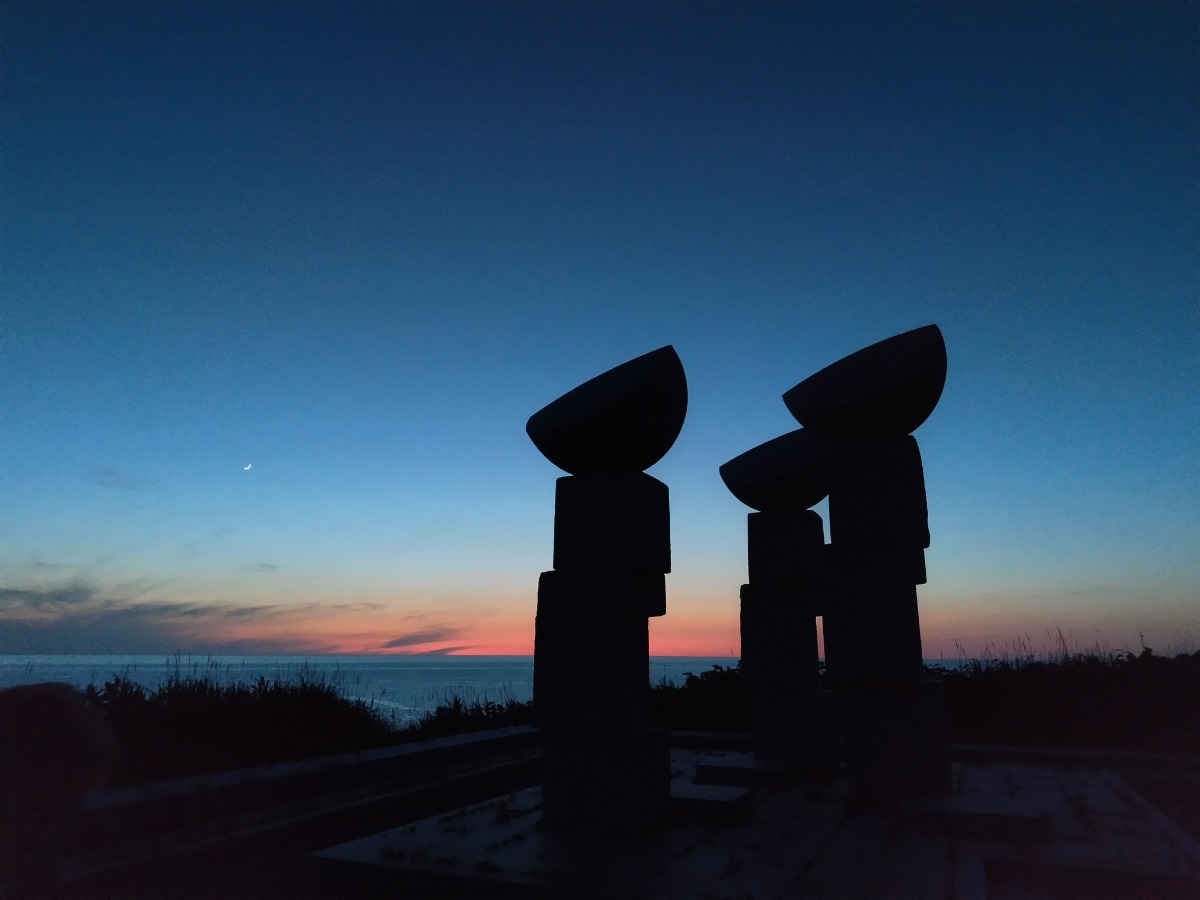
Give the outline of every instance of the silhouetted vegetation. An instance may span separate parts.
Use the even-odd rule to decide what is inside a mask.
[[[959,743],[1200,754],[1200,653],[1156,656],[1149,647],[1139,651],[1065,650],[1039,657],[1031,653],[1001,653],[987,659],[964,659],[954,666],[927,668],[927,673],[945,684],[951,741]],[[700,676],[688,674],[683,686],[657,685],[653,691],[656,720],[665,727],[708,730],[746,731],[750,726],[740,664],[734,668],[718,666]]]
[[[956,668],[932,670],[946,685],[952,741],[963,743],[1043,746],[1200,754],[1200,653],[1157,656],[1146,646],[1140,652],[1089,650],[1036,659],[1030,655],[966,661]]]
[[[350,698],[338,682],[304,668],[291,678],[228,684],[208,675],[173,673],[158,689],[148,689],[123,675],[86,690],[87,701],[103,711],[114,732],[119,749],[118,768],[110,783],[120,785],[293,760],[498,727],[534,723],[532,701],[449,698],[416,721],[400,727],[372,702]],[[1030,654],[1003,654],[927,670],[945,684],[952,741],[962,743],[1188,753],[1200,753],[1200,652],[1165,658],[1144,647],[1141,652],[1091,650],[1036,658]],[[686,674],[682,685],[663,681],[651,688],[653,719],[659,726],[673,729],[747,732],[751,726],[740,664]]]
[[[652,687],[652,717],[658,726],[676,729],[745,732],[750,729],[749,709],[739,660],[735,667],[715,665],[709,670],[700,674],[686,673],[683,685],[674,685],[665,679]]]
[[[490,700],[465,700],[459,696],[453,696],[433,710],[428,711],[415,721],[405,726],[401,732],[401,736],[410,739],[426,739],[493,728],[533,724],[533,701],[518,701],[510,697],[498,702]]]
[[[261,678],[251,683],[221,683],[206,676],[173,674],[157,689],[147,689],[127,677],[115,676],[98,689],[90,684],[85,693],[87,701],[103,711],[115,735],[118,749],[117,767],[109,783],[120,785],[247,767],[380,746],[396,739],[394,725],[369,702],[347,698],[339,685],[304,668],[291,680]]]

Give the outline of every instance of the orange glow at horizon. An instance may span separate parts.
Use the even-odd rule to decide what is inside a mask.
[[[202,643],[209,642],[277,645],[285,653],[409,655],[441,654],[454,655],[531,655],[533,651],[533,618],[492,610],[455,610],[438,617],[403,610],[373,609],[350,612],[318,605],[297,611],[282,609],[278,615],[257,621],[224,621],[199,624],[180,622],[175,631],[180,641]]]
[[[454,599],[419,606],[406,600],[387,603],[327,601],[284,603],[254,606],[205,606],[206,617],[189,616],[192,606],[180,603],[181,611],[159,619],[160,634],[169,647],[186,650],[214,645],[233,648],[216,652],[323,654],[526,656],[533,655],[536,603],[528,593],[490,594],[485,602]],[[1195,646],[1195,617],[1183,601],[1148,603],[1138,610],[1085,598],[1069,604],[1060,600],[1051,605],[1036,593],[961,601],[955,591],[923,592],[920,601],[922,651],[925,658],[987,657],[1008,654],[1040,655],[1062,651],[1140,649],[1142,637],[1157,652],[1190,652]],[[667,616],[649,619],[649,649],[652,656],[739,657],[741,652],[738,600],[710,590],[695,589],[670,594]],[[43,611],[25,615],[50,627],[61,612]]]
[[[446,616],[434,617],[393,610],[347,611],[317,606],[256,621],[179,622],[175,634],[184,643],[214,642],[276,644],[285,653],[411,655],[502,655],[531,656],[534,651],[534,616],[493,609],[484,615],[471,610],[447,610]],[[654,656],[738,656],[741,650],[737,606],[727,610],[706,610],[649,619],[649,653]]]
[[[717,657],[740,656],[740,626],[736,607],[727,614],[714,613],[668,616],[650,620],[650,655],[655,656],[706,656]]]

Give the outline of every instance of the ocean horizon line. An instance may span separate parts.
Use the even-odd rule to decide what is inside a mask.
[[[314,652],[238,653],[173,651],[168,653],[156,652],[103,653],[87,652],[45,653],[28,653],[16,652],[0,653],[0,659],[19,658],[29,659],[74,657],[93,658],[161,658],[169,660],[180,659],[278,658],[295,659],[314,657],[364,657],[384,659],[399,658],[479,658],[502,659],[534,659],[534,654],[420,652],[416,653],[394,652],[342,652],[334,651]],[[649,659],[740,659],[740,655],[694,653],[690,654],[650,654]]]

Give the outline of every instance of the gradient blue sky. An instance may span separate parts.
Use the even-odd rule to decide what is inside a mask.
[[[864,345],[930,321],[942,326],[950,370],[941,404],[921,430],[933,538],[921,606],[927,656],[1062,631],[1079,644],[1194,646],[1200,634],[1200,399],[1198,9],[1194,4],[356,3],[5,3],[3,8],[0,352],[0,652],[531,652],[537,574],[550,566],[555,470],[523,433],[527,417],[570,387],[628,358],[671,342],[688,370],[691,409],[675,449],[651,471],[672,489],[674,573],[668,579],[668,615],[651,626],[655,653],[735,654],[747,511],[722,486],[716,467],[747,448],[795,427],[779,395],[811,372]]]

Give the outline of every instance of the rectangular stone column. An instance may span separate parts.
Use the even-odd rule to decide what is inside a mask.
[[[741,663],[750,704],[755,754],[761,758],[786,761],[809,771],[828,769],[833,763],[833,731],[828,697],[818,692],[819,680],[816,617],[821,614],[825,593],[823,522],[818,514],[809,510],[776,510],[748,514],[748,541],[749,583],[741,587]]]
[[[949,762],[944,708],[939,685],[925,684],[916,585],[925,582],[924,548],[930,544],[921,455],[915,440],[908,435],[869,438],[841,443],[831,459],[829,500],[831,541],[826,557],[830,593],[824,621],[827,674],[834,689],[851,798],[860,805],[886,807],[905,795],[949,788]]]
[[[642,472],[560,477],[556,494],[554,570],[540,575],[535,636],[534,700],[537,722],[544,735],[542,827],[556,832],[614,835],[652,827],[665,816],[670,790],[669,749],[665,733],[651,728],[647,617],[665,614],[665,573],[670,570],[669,501],[666,486]]]

